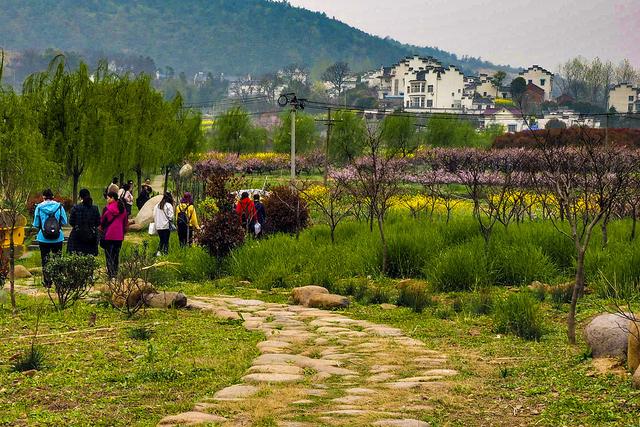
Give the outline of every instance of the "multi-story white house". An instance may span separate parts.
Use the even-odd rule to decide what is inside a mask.
[[[390,67],[383,67],[381,77],[380,75],[379,99],[392,98],[404,98],[405,92],[409,81],[414,78],[417,72],[425,70],[430,67],[439,67],[443,66],[438,61],[431,57],[422,57],[415,55],[412,57],[408,57],[395,64]]]
[[[495,98],[499,97],[499,88],[495,85],[490,77],[486,74],[480,74],[475,87],[475,93],[485,98]]]
[[[552,101],[553,79],[554,75],[547,70],[537,65],[534,65],[519,73],[519,76],[524,78],[527,84],[533,84],[539,87],[545,91],[544,96],[544,101]]]
[[[520,111],[514,108],[502,107],[497,108],[489,108],[483,111],[481,118],[481,124],[484,128],[494,125],[499,125],[503,126],[506,132],[511,133],[519,132],[526,129],[527,126]]]
[[[622,83],[614,86],[609,90],[608,107],[608,111],[613,107],[618,113],[636,113],[640,111],[640,88],[637,88],[628,83]]]
[[[408,72],[406,76],[406,91],[404,95],[404,105],[406,109],[459,110],[463,108],[463,104],[464,74],[454,66],[445,67],[439,66],[430,66],[425,69],[415,72]]]

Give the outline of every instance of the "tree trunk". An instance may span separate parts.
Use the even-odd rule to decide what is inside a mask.
[[[602,235],[602,245],[603,249],[607,247],[608,243],[608,229],[607,224],[608,226],[608,220],[605,218],[601,225]]]
[[[338,225],[336,225],[332,223],[330,229],[330,236],[332,245],[336,244],[335,243],[335,230],[337,226]]]
[[[10,289],[10,296],[12,309],[14,314],[17,312],[17,308],[15,294],[15,245],[13,236],[14,226],[9,229],[10,236],[9,253],[10,271],[9,269]],[[11,213],[15,215],[15,212]]]
[[[78,199],[78,192],[80,173],[74,172],[72,177],[73,181],[72,199],[75,204]]]
[[[169,175],[170,169],[168,165],[166,168],[165,166],[164,188],[163,193],[166,193],[168,189],[168,185]]]
[[[637,217],[636,206],[634,205],[632,209],[632,228],[630,238],[631,241],[634,241],[636,236],[636,231]]]
[[[585,278],[584,265],[585,249],[578,249],[578,255],[576,265],[576,269],[575,284],[573,289],[571,302],[567,321],[568,331],[568,339],[570,344],[575,345],[576,343],[576,335],[575,331],[576,323],[576,312],[577,302],[579,298],[584,292]]]
[[[382,216],[378,214],[377,217],[378,226],[381,239],[382,247],[382,271],[385,275],[387,271],[388,259],[388,249],[384,231],[384,227],[383,220]]]

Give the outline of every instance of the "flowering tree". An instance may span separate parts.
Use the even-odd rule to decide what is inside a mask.
[[[340,222],[352,215],[354,204],[354,199],[349,194],[346,187],[337,181],[333,180],[327,182],[326,186],[311,185],[309,182],[301,181],[295,184],[298,192],[322,215],[330,229],[331,244],[335,244],[335,231]]]

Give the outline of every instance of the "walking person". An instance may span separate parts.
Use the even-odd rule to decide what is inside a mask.
[[[128,225],[128,217],[124,201],[118,198],[117,192],[110,192],[107,197],[107,205],[101,218],[102,239],[100,243],[105,252],[107,272],[109,278],[114,279],[118,273],[119,265],[119,255]]]
[[[159,246],[157,256],[169,254],[169,243],[171,230],[173,229],[174,211],[173,205],[174,201],[172,195],[168,192],[166,192],[159,204],[154,207],[154,217],[155,227],[159,237]]]
[[[146,203],[151,197],[152,191],[151,184],[150,180],[147,179],[142,185],[139,191],[139,194],[136,200],[136,206],[140,211]]]
[[[132,184],[126,182],[118,192],[118,198],[123,200],[125,204],[125,208],[128,216],[131,216],[133,203]]]
[[[55,201],[51,189],[45,189],[42,194],[44,200],[35,207],[33,227],[39,229],[36,239],[39,245],[41,256],[41,260],[43,271],[43,278],[44,286],[48,288],[52,285],[50,280],[45,272],[45,267],[51,255],[61,253],[64,239],[65,238],[61,227],[68,224],[67,216],[64,208],[59,202]]]
[[[120,189],[118,185],[119,181],[118,177],[113,177],[113,178],[110,184],[108,185],[103,194],[105,201],[108,197],[108,194],[114,192],[112,193],[118,193]]]
[[[256,211],[254,203],[250,198],[248,192],[243,192],[239,201],[236,207],[236,211],[243,227],[247,232],[253,232],[254,225],[257,218]]]
[[[266,218],[266,211],[264,206],[260,200],[260,196],[257,192],[253,197],[255,210],[256,210],[257,221],[255,225],[254,224],[254,229],[256,237],[262,235],[265,226]]]
[[[87,189],[81,189],[79,195],[81,200],[79,204],[75,205],[70,212],[69,224],[73,227],[68,240],[67,249],[68,253],[73,254],[89,255],[98,256],[98,242],[99,238],[98,231],[100,224],[101,217],[97,206],[94,205],[90,193]]]
[[[193,241],[193,236],[195,232],[199,227],[198,221],[195,209],[193,205],[193,201],[191,193],[185,192],[180,204],[176,208],[176,217],[177,229],[180,245],[182,247],[191,246]]]

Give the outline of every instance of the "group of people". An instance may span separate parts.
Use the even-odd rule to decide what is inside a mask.
[[[266,220],[266,211],[264,206],[260,200],[260,195],[255,193],[252,201],[248,192],[243,192],[236,206],[236,212],[244,229],[249,233],[253,234],[257,237],[261,236],[263,232],[263,227]]]
[[[38,231],[36,239],[39,245],[43,269],[52,255],[62,252],[64,237],[62,227],[68,225],[72,227],[67,246],[68,253],[98,256],[99,246],[104,249],[108,278],[115,278],[118,272],[121,247],[128,229],[133,203],[133,182],[129,181],[120,188],[118,184],[118,178],[114,178],[104,192],[106,205],[101,214],[94,202],[88,189],[81,189],[79,193],[79,201],[71,210],[69,217],[61,203],[54,200],[53,192],[49,189],[42,191],[43,201],[36,206],[33,225]],[[192,196],[189,192],[185,192],[179,203],[175,205],[172,193],[166,192],[153,211],[154,228],[159,238],[157,256],[168,254],[171,232],[176,230],[181,247],[190,246],[193,242],[196,231],[200,228]],[[258,193],[251,199],[248,192],[243,192],[236,206],[239,221],[247,232],[257,237],[262,235],[267,213]],[[136,204],[140,210],[151,197],[152,190],[148,179],[141,188]],[[45,287],[51,285],[50,278],[43,274]]]

